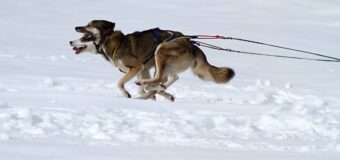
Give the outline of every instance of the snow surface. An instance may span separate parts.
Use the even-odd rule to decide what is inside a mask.
[[[67,42],[81,36],[73,30],[75,26],[85,24],[92,19],[104,19],[116,22],[116,28],[128,33],[157,27],[180,31],[186,34],[217,34],[255,40],[323,53],[339,57],[340,25],[340,2],[336,0],[321,1],[317,0],[248,0],[244,1],[232,0],[188,0],[158,1],[154,0],[136,1],[121,1],[103,0],[99,1],[69,0],[34,0],[26,1],[0,1],[0,45],[0,159],[12,160],[35,159],[75,160],[104,159],[196,159],[340,159],[340,64],[334,63],[305,61],[231,54],[203,48],[210,62],[216,65],[232,67],[236,72],[236,77],[226,86],[198,80],[189,71],[182,74],[179,81],[168,90],[176,96],[176,102],[172,103],[160,97],[157,101],[129,99],[123,97],[116,86],[121,73],[99,56],[91,54],[75,55]],[[276,49],[234,41],[210,40],[210,43],[237,50],[252,51],[297,56],[293,53]],[[136,98],[137,94],[136,87],[131,81],[126,87]]]

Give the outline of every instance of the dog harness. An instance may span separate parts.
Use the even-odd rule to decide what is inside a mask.
[[[160,45],[163,41],[164,42],[170,41],[174,39],[180,38],[183,36],[177,36],[171,31],[165,31],[167,32],[171,35],[169,36],[164,39],[162,39],[161,32],[162,30],[157,27],[158,28],[154,28],[149,30],[147,30],[143,32],[152,31],[154,35],[157,40],[157,41]],[[157,49],[153,50],[149,57],[143,62],[144,65],[150,61],[155,55],[154,51]],[[133,34],[138,34],[141,32],[136,32]]]

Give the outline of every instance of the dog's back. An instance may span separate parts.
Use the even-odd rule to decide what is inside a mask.
[[[139,32],[135,32],[130,34],[125,35],[124,43],[123,46],[124,46],[121,51],[121,54],[130,54],[138,59],[139,63],[145,64],[151,60],[153,60],[154,54],[156,49],[158,45],[164,42],[177,37],[183,36],[183,34],[179,32],[167,30],[162,30],[158,28],[154,28],[154,29],[147,30]]]

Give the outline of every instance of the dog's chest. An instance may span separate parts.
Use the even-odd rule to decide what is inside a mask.
[[[113,59],[111,63],[113,63],[113,65],[114,65],[120,69],[120,70],[124,72],[128,72],[129,68],[124,65],[121,59],[120,61],[119,59],[117,60],[116,58],[114,61]]]
[[[113,56],[109,58],[110,63],[116,67],[119,68],[120,71],[124,72],[128,72],[129,68],[125,66],[123,62],[121,61],[123,60],[117,59],[113,54]],[[103,47],[104,54],[105,53],[107,53],[107,51],[105,47]]]

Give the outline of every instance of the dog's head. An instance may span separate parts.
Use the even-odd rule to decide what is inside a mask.
[[[92,39],[93,39],[93,36],[91,34],[87,33],[85,33],[81,38],[76,40],[70,41],[70,44],[77,55],[78,54],[85,52],[98,53],[98,51],[97,47],[95,43]]]
[[[87,39],[87,40],[96,42],[97,44],[104,38],[112,32],[113,32],[115,25],[116,24],[109,21],[103,20],[94,20],[85,25],[86,26],[81,26],[75,27],[75,29],[76,31],[81,33],[88,34],[89,36]]]
[[[82,38],[72,41],[70,41],[70,44],[77,55],[81,53],[86,52],[98,53],[97,45],[99,45],[100,41],[108,35],[114,31],[115,23],[110,22],[105,20],[94,20],[85,25],[86,26],[81,26],[75,27],[76,31],[84,34]]]

